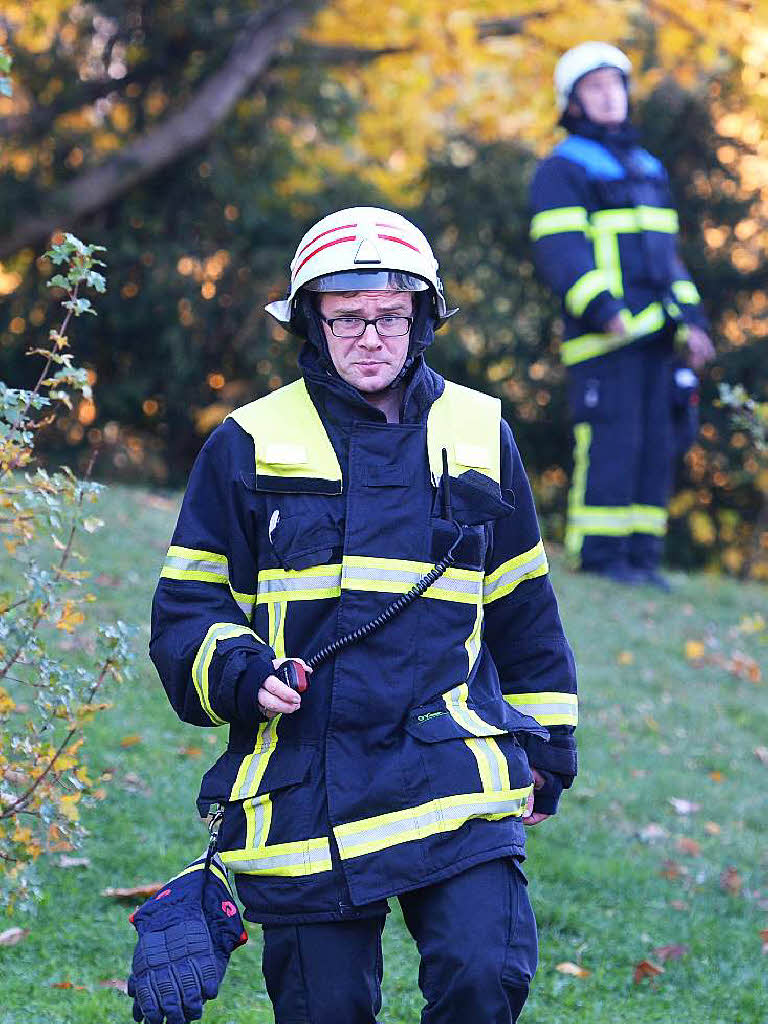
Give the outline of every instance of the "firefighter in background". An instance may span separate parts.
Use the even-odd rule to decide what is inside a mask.
[[[675,428],[681,402],[698,399],[688,377],[682,386],[675,371],[686,361],[695,372],[714,356],[698,292],[677,253],[678,217],[672,204],[666,172],[660,162],[640,146],[628,117],[630,61],[620,50],[604,42],[586,42],[566,52],[555,67],[555,84],[561,124],[570,133],[538,167],[531,187],[533,252],[537,271],[564,302],[565,334],[560,355],[568,368],[569,408],[574,430],[574,466],[568,505],[566,547],[579,568],[628,584],[649,583],[667,589],[668,584],[659,571],[667,522],[667,509],[679,432]]]
[[[425,364],[424,353],[448,315],[432,249],[421,231],[397,213],[357,207],[325,217],[303,237],[293,260],[289,296],[266,307],[281,324],[303,339],[299,380],[232,413],[207,441],[195,463],[154,601],[150,652],[173,707],[183,720],[199,726],[229,725],[229,748],[204,777],[197,806],[204,815],[213,803],[224,807],[216,869],[232,871],[247,919],[264,925],[263,969],[277,1024],[373,1024],[380,1008],[381,938],[389,896],[398,898],[421,957],[424,1024],[500,1024],[518,1019],[536,966],[536,928],[521,868],[525,828],[551,815],[575,774],[575,665],[560,620],[526,473],[498,401],[445,380]],[[185,886],[203,866],[199,860],[134,917],[140,933],[130,990],[137,998],[136,1016],[160,1024],[163,999],[172,1003],[174,1023],[190,1017],[216,990],[216,963],[194,910],[194,944],[185,939]],[[431,585],[376,631],[318,664],[318,650],[370,622],[427,576]],[[236,917],[221,936],[232,904],[222,876],[212,883],[224,913],[206,920],[221,967],[241,936]],[[288,656],[304,656],[316,664],[306,693],[296,693],[277,674]]]

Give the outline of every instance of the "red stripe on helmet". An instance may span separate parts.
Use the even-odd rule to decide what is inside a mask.
[[[296,255],[298,256],[321,238],[330,233],[342,230],[346,230],[356,228],[357,224],[348,224],[344,225],[341,225],[337,227],[329,229],[317,235],[302,247]]]
[[[382,239],[387,240],[401,244],[419,253],[421,253],[419,248],[404,240],[395,236],[378,233],[378,237]]]
[[[296,269],[293,275],[294,280],[304,265],[311,259],[323,250],[334,245],[346,242],[354,242],[357,236],[353,235],[351,236],[345,236],[325,243],[314,250],[305,257]]]

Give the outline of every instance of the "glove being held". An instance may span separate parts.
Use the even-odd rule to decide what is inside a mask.
[[[134,998],[133,1014],[136,1021],[153,1024],[184,1024],[202,1018],[203,1002],[216,997],[232,951],[248,939],[242,921],[227,881],[226,870],[218,857],[212,860],[203,899],[204,856],[187,867],[131,915],[130,919],[139,933],[133,959],[132,972],[128,980],[128,994]]]

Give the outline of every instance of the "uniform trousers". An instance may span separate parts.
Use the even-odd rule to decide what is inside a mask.
[[[671,338],[663,337],[638,341],[616,351],[569,368],[569,404],[574,432],[574,468],[569,496],[566,548],[582,570],[598,571],[629,566],[644,570],[656,570],[661,560],[667,523],[667,505],[670,494],[676,453],[674,417],[674,356]]]
[[[444,881],[398,896],[406,925],[420,953],[419,985],[426,1002],[421,1017],[422,1024],[508,1024],[517,1020],[525,1002],[538,957],[536,924],[522,871],[511,857],[483,863]],[[263,972],[275,1015],[275,1024],[374,1024],[382,1006],[381,983],[383,974],[382,939],[385,914],[368,918],[327,923],[264,925]]]

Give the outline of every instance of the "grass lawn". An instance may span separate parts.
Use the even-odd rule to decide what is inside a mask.
[[[541,964],[523,1020],[528,1024],[629,1024],[688,1021],[700,1024],[766,1024],[768,956],[761,952],[760,930],[768,928],[768,848],[765,825],[768,766],[754,751],[768,746],[768,635],[744,620],[767,608],[765,588],[702,576],[675,576],[672,595],[625,589],[569,574],[555,554],[552,574],[580,671],[582,721],[580,737],[581,772],[558,817],[531,831],[527,871],[540,929]],[[15,947],[0,948],[0,1024],[110,1024],[132,1020],[127,996],[99,983],[127,975],[135,934],[126,920],[131,907],[101,897],[101,889],[163,880],[202,850],[206,838],[194,807],[199,777],[226,741],[223,730],[199,730],[176,721],[146,654],[150,599],[175,518],[176,502],[135,490],[113,488],[102,506],[108,529],[89,539],[90,567],[100,581],[96,613],[102,621],[117,617],[138,625],[136,678],[107,695],[115,706],[94,721],[86,743],[93,776],[112,771],[105,798],[83,813],[90,835],[82,852],[91,866],[61,869],[54,859],[39,865],[46,898],[35,914],[15,913],[0,925],[28,927],[30,935]],[[251,942],[233,955],[221,998],[204,1011],[207,1024],[268,1024],[273,1018],[260,974],[260,929],[251,926]],[[421,1005],[415,953],[396,908],[385,931],[384,1023],[418,1022]],[[642,960],[662,961],[652,950],[673,944],[688,947],[683,956],[665,961],[663,974],[634,984],[633,971]],[[741,678],[737,653],[761,662],[762,682]],[[703,641],[708,658],[699,665],[686,660],[686,641]],[[556,970],[565,961],[590,971],[584,978]],[[696,803],[700,809],[681,815],[671,799]],[[51,987],[66,980],[81,988]]]

